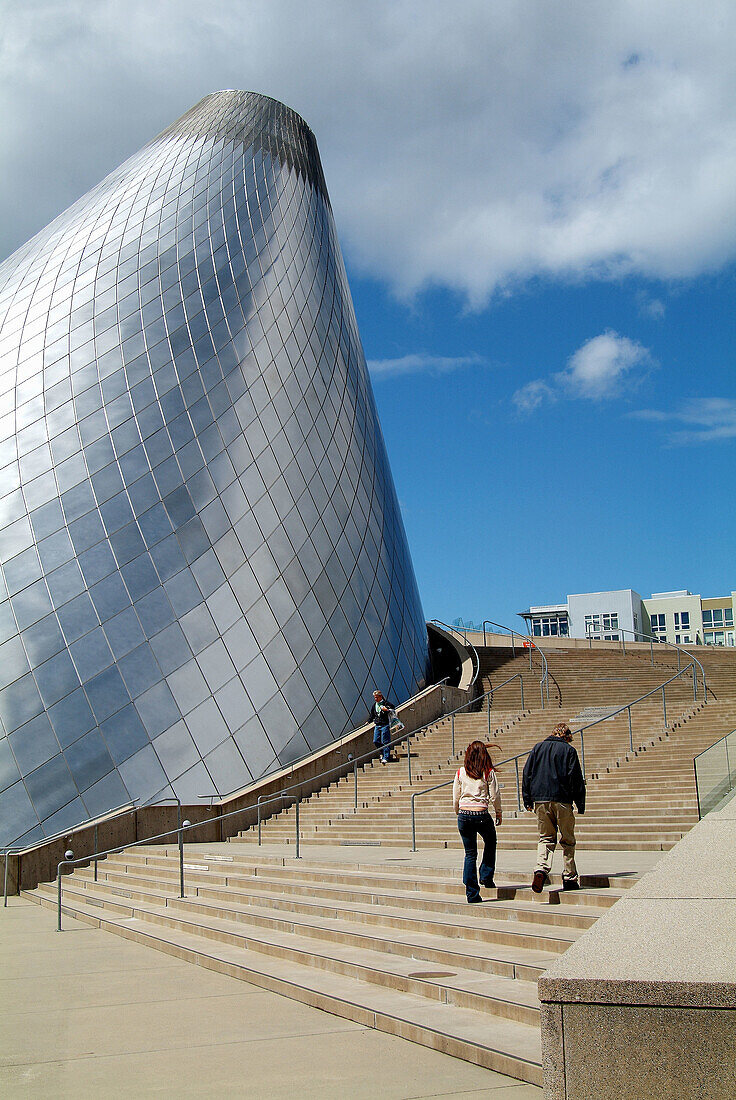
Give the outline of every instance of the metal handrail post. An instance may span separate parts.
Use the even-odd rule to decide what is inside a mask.
[[[700,798],[699,793],[698,778],[696,758],[693,761],[695,783],[696,789],[696,797],[697,801],[698,813],[699,820],[702,820],[702,816]]]
[[[519,768],[518,757],[516,757],[514,761],[515,765],[516,778],[517,796],[517,802],[518,810],[522,811],[521,794],[520,781]]]
[[[512,655],[515,659],[515,637],[513,629],[511,632]]]
[[[654,665],[653,652],[653,642],[651,636],[650,639],[650,657],[652,666]]]
[[[520,682],[521,696],[521,708],[523,712],[525,708],[524,701],[524,689],[523,676],[519,675]]]
[[[540,682],[541,707],[544,709],[544,687],[542,682]]]
[[[261,846],[262,842],[261,812],[261,796],[259,795],[257,799],[257,817],[258,839],[258,845]]]
[[[490,740],[491,732],[491,695],[490,692],[487,698],[488,703],[487,716],[488,733],[488,737]]]
[[[697,681],[695,669],[695,665],[694,662],[692,666],[693,680],[693,692],[694,702],[697,702]]]
[[[407,744],[408,777],[408,781],[411,786],[412,784],[411,759],[411,738],[409,735],[406,740]]]
[[[622,644],[622,653],[625,657],[626,654],[625,643],[625,635],[623,631],[622,632],[621,636]]]
[[[62,895],[61,872],[62,862],[57,867],[57,931],[62,932]]]
[[[354,809],[357,814],[358,807],[358,775],[357,758],[355,758],[353,762],[354,766]]]
[[[678,645],[677,652],[677,665],[678,671],[680,671],[681,665],[681,656],[679,647]]]
[[[583,731],[581,728],[580,732],[581,742],[581,768],[584,779],[585,777],[585,770],[584,747],[584,742]]]
[[[98,826],[99,825],[95,824],[94,829],[94,851],[97,852],[98,850]],[[96,858],[94,861],[94,882],[98,881],[98,861]]]
[[[415,809],[415,800],[417,796],[415,792],[411,797],[411,810],[412,832],[412,852],[417,852],[416,843],[416,832]]]
[[[7,907],[7,886],[8,864],[8,851],[6,848],[4,855],[4,907]]]
[[[300,800],[298,796],[296,799],[296,812],[295,816],[296,820],[296,851],[295,858],[300,860]]]
[[[532,669],[532,660],[533,644],[530,644],[529,651],[529,666],[530,672]]]
[[[662,689],[662,694],[663,716],[664,726],[666,730],[667,724],[666,699],[665,687],[663,684]]]
[[[630,742],[630,748],[632,752],[634,751],[633,744],[632,720],[631,711],[631,706],[627,707],[628,715],[629,732]]]
[[[184,867],[184,845],[183,828],[180,826],[177,831],[178,835],[179,860],[180,880],[180,898],[185,898]]]
[[[455,757],[455,717],[454,712],[451,716],[451,742],[452,756]]]

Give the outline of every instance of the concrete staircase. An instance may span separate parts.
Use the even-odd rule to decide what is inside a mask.
[[[294,859],[295,819],[291,808],[263,823],[263,848],[254,829],[223,844],[193,844],[186,847],[186,898],[179,898],[178,851],[172,846],[137,847],[101,861],[96,882],[91,867],[64,877],[64,911],[115,933],[348,1018],[412,1040],[528,1082],[542,1083],[536,978],[632,884],[651,853],[671,847],[696,820],[692,756],[736,725],[736,661],[712,661],[715,701],[694,704],[687,683],[667,690],[668,726],[665,730],[658,700],[634,708],[635,751],[631,753],[627,718],[616,718],[593,729],[585,739],[589,810],[578,822],[582,890],[564,893],[558,878],[538,897],[529,889],[536,837],[532,816],[517,814],[514,767],[501,767],[505,821],[499,832],[500,857],[495,889],[485,890],[485,905],[467,906],[461,881],[460,848],[447,787],[418,798],[418,854],[410,854],[410,795],[451,778],[468,739],[490,736],[498,760],[529,748],[563,716],[579,728],[588,708],[612,708],[665,680],[668,672],[637,657],[596,650],[554,654],[550,662],[559,696],[557,707],[515,712],[499,690],[490,709],[455,717],[455,756],[451,751],[451,721],[443,719],[412,740],[412,785],[405,752],[394,765],[371,764],[359,773],[357,812],[352,776],[333,784],[301,803],[302,860]],[[483,675],[499,683],[519,667],[531,687],[527,658],[495,653],[481,653]],[[56,905],[55,886],[43,885],[27,895],[44,905]]]

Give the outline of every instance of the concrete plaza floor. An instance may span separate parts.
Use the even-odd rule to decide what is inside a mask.
[[[541,1100],[540,1089],[215,973],[65,917],[63,934],[57,933],[55,912],[13,897],[0,915],[0,1092],[4,1097],[105,1098],[153,1096],[192,1097],[217,1095],[272,1098],[435,1098],[450,1097],[468,1100]]]

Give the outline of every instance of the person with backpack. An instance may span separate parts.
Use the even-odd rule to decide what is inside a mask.
[[[463,878],[468,904],[483,902],[478,885],[488,888],[495,887],[496,827],[501,825],[502,817],[500,793],[493,764],[487,746],[479,741],[473,741],[467,746],[463,765],[456,773],[453,783],[453,807],[457,817],[458,828],[465,852],[463,868]],[[479,834],[484,841],[484,849],[479,871],[477,867],[477,838]]]
[[[558,723],[548,737],[534,746],[525,763],[522,779],[522,798],[525,809],[536,813],[538,829],[537,863],[531,886],[534,893],[540,893],[549,879],[558,832],[563,853],[563,890],[579,890],[579,881],[575,858],[575,817],[573,811],[574,802],[580,815],[585,813],[586,787],[577,752],[571,743],[573,735],[567,723]]]

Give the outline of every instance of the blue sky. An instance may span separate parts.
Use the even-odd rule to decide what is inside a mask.
[[[353,280],[354,299],[368,360],[398,359],[418,349],[429,365],[406,373],[373,370],[374,388],[427,616],[451,621],[458,616],[478,622],[487,617],[511,625],[529,604],[563,602],[567,593],[631,587],[643,594],[680,588],[715,596],[736,587],[733,487],[736,470],[736,401],[734,397],[734,267],[720,273],[667,285],[634,278],[574,285],[539,282],[469,315],[455,297],[439,291],[419,297],[410,310],[390,299],[376,283]],[[641,347],[640,357],[607,393],[592,396],[554,377],[566,371],[575,352],[608,331]],[[539,378],[553,391],[530,410],[514,401],[514,395]],[[617,340],[613,339],[601,358],[615,371]],[[429,366],[430,357],[461,360],[454,369]],[[728,403],[722,409],[705,405],[716,397]]]
[[[227,86],[255,90],[285,101],[305,118],[317,136],[426,615],[512,622],[529,603],[562,601],[568,592],[632,586],[642,594],[681,587],[712,596],[735,588],[733,491],[736,436],[733,310],[736,254],[736,7],[726,0],[711,0],[705,13],[687,0],[633,6],[625,0],[458,0],[453,6],[429,0],[217,0],[114,0],[0,0],[0,257],[4,257],[208,92]]]

